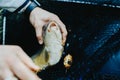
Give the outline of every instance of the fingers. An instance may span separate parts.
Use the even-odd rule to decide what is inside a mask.
[[[32,59],[24,52],[23,53],[22,49],[19,49],[19,50],[18,54],[17,54],[20,60],[28,67],[32,70],[36,72],[40,70],[40,67],[39,67],[33,63]]]
[[[2,46],[0,49],[0,80],[17,80],[17,78],[21,80],[40,80],[35,73],[36,72],[34,72],[30,69],[36,69],[36,70],[38,69],[36,65],[34,65],[34,64],[31,60],[23,51],[19,46]],[[11,53],[10,55],[8,54]]]
[[[15,78],[13,75],[13,74],[9,68],[5,63],[0,63],[0,80],[8,80],[6,79],[11,78],[11,79],[14,80],[16,79],[12,79],[13,78]]]
[[[59,18],[58,16],[52,13],[40,8],[36,8],[31,12],[30,17],[30,21],[31,23],[34,27],[36,31],[36,35],[40,44],[44,43],[43,42],[42,33],[42,27],[47,23],[50,21],[56,21],[60,26],[61,31],[62,33],[63,43],[65,43],[67,34],[67,31],[65,26]]]
[[[42,80],[38,78],[36,74],[32,71],[24,64],[17,58],[13,58],[15,59],[14,64],[12,59],[8,62],[10,62],[9,65],[11,69],[12,72],[21,80]]]
[[[36,23],[35,27],[36,33],[36,35],[38,39],[39,43],[39,44],[43,44],[43,42],[42,31],[42,27],[43,27],[45,23],[41,21],[37,22]]]

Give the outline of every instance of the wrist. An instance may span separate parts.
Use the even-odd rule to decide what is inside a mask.
[[[24,12],[26,15],[27,16],[29,17],[31,12],[33,12],[31,11],[37,7],[42,6],[39,4],[40,3],[35,0],[30,1],[32,0],[26,0],[21,6],[14,11],[14,12],[18,12],[19,13]]]
[[[25,15],[29,17],[31,12],[37,7],[39,7],[41,5],[35,0],[34,1],[30,3],[27,7],[24,12],[25,12]]]
[[[25,11],[25,10],[31,2],[30,0],[25,0],[25,1],[21,6],[17,8],[14,12],[20,13]]]

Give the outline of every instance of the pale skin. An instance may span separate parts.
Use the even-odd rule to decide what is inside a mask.
[[[37,72],[40,68],[34,64],[30,57],[18,46],[14,45],[0,45],[0,80],[6,80],[7,77],[10,77],[15,76],[19,78],[21,80],[41,80],[35,73],[36,70]],[[65,26],[59,18],[59,17],[54,14],[47,11],[43,9],[36,7],[30,14],[30,15],[29,19],[31,23],[35,29],[36,33],[36,37],[37,37],[39,43],[42,44],[43,44],[42,33],[42,29],[43,25],[44,25],[48,22],[52,20],[56,21],[60,26],[61,31],[63,39],[63,43],[65,43],[67,34],[67,31]]]

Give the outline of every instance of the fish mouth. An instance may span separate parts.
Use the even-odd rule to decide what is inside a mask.
[[[51,29],[50,27],[56,27],[57,25],[60,30],[60,26],[55,22],[57,21],[52,21],[54,20],[50,21],[46,24],[43,26],[42,31],[42,36],[44,37],[46,34],[47,29],[50,33]],[[48,30],[48,28],[49,28],[49,29]]]

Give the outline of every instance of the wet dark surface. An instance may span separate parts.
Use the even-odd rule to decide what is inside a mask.
[[[120,80],[120,76],[119,78],[120,72],[120,28],[120,9],[106,7],[87,5],[74,3],[54,2],[45,2],[47,3],[42,3],[42,7],[47,10],[53,12],[58,15],[61,19],[66,25],[69,34],[68,35],[67,41],[65,47],[65,48],[62,59],[61,60],[58,64],[52,67],[50,67],[38,74],[43,80]],[[24,14],[15,15],[17,14],[11,14],[7,19],[7,25],[6,44],[16,44],[21,46],[28,54],[30,56],[37,52],[42,47],[38,44],[33,27],[29,24],[28,25],[29,21],[22,15]],[[66,72],[66,70],[63,65],[63,57],[69,53],[73,56],[73,63],[71,68]]]
[[[51,1],[57,1],[70,2],[78,3],[87,4],[100,5],[102,5],[107,4],[109,6],[110,4],[112,8],[113,5],[118,6],[120,6],[120,0],[50,0]],[[47,1],[49,1],[47,0],[45,0]],[[105,6],[106,6],[107,5],[105,5]]]

